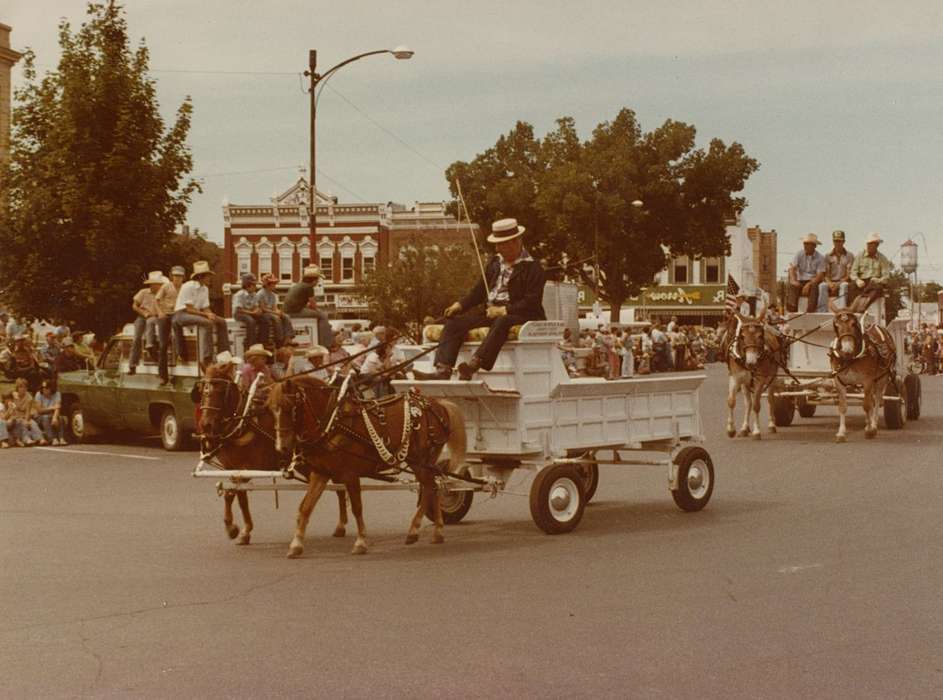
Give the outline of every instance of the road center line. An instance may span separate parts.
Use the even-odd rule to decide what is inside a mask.
[[[100,451],[93,451],[77,449],[66,449],[44,446],[38,446],[33,449],[59,452],[71,454],[76,454],[99,455],[151,461],[161,461],[161,458],[150,456],[121,453],[116,453]]]
[[[780,573],[789,574],[810,569],[819,568],[823,566],[821,563],[816,563],[814,564],[802,565],[788,566],[779,568],[778,571]]]

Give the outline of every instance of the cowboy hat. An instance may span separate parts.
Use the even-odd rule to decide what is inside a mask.
[[[835,230],[832,234],[833,241],[845,241],[845,232],[841,230]]]
[[[807,233],[801,240],[802,244],[811,243],[817,246],[821,244],[815,233]]]
[[[145,285],[164,284],[166,280],[160,270],[155,271],[148,272],[148,276],[144,282]]]
[[[302,274],[302,278],[317,277],[321,277],[321,269],[316,265],[307,265],[303,270]]]
[[[261,275],[261,283],[264,285],[268,284],[272,282],[277,282],[276,276],[270,273],[266,273]]]
[[[186,276],[186,272],[184,267],[179,265],[171,267],[171,276],[177,275],[182,276]]]
[[[241,359],[231,354],[230,351],[222,351],[216,355],[215,360],[217,365],[237,364],[241,364]]]
[[[325,356],[330,354],[327,348],[323,346],[319,345],[314,345],[304,354],[308,358],[319,356]]]
[[[272,353],[266,349],[262,344],[253,344],[246,352],[245,350],[244,357],[247,359],[253,356],[257,356],[272,357]]]
[[[209,263],[202,260],[194,262],[193,267],[193,272],[189,278],[193,279],[201,275],[208,274],[212,275],[215,274],[210,268]]]
[[[518,225],[516,218],[505,218],[493,222],[492,227],[492,232],[486,240],[490,243],[500,243],[512,240],[522,235],[526,231],[525,227]]]
[[[883,242],[883,240],[877,232],[873,232],[868,235],[866,240],[866,244],[869,243],[877,243],[879,244]]]

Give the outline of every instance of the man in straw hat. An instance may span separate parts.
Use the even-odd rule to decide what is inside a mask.
[[[239,378],[240,388],[244,391],[248,390],[257,376],[262,375],[261,384],[271,383],[273,379],[272,373],[268,365],[269,361],[274,355],[261,344],[253,344],[244,354],[245,364],[239,372]]]
[[[820,242],[815,233],[809,233],[801,239],[803,246],[803,250],[797,252],[789,266],[788,275],[787,300],[787,311],[798,312],[799,297],[806,297],[808,311],[814,311],[818,302],[818,285],[824,279],[826,271],[826,261],[824,256],[816,250]]]
[[[435,358],[436,372],[428,373],[413,371],[417,379],[449,379],[461,346],[469,330],[480,327],[490,327],[490,331],[471,359],[459,366],[460,379],[469,381],[479,369],[491,370],[512,326],[531,320],[542,320],[546,318],[542,303],[545,275],[541,264],[534,260],[524,247],[522,238],[525,228],[511,217],[494,222],[487,242],[495,244],[497,254],[488,263],[484,276],[488,283],[481,279],[463,299],[454,303],[445,310],[446,322]]]
[[[158,333],[158,370],[161,386],[169,384],[168,356],[174,311],[178,295],[186,277],[186,272],[184,267],[178,265],[171,268],[171,281],[163,285],[157,293],[156,298],[158,317],[157,325]]]
[[[199,359],[205,364],[210,364],[215,353],[213,347],[213,336],[214,330],[216,335],[217,352],[222,352],[230,349],[228,333],[225,320],[217,316],[211,311],[208,285],[213,273],[207,261],[196,261],[193,266],[193,271],[189,280],[181,286],[176,299],[173,323],[177,356],[186,362],[183,326],[197,325],[198,335],[198,349]]]
[[[318,342],[325,346],[331,346],[333,339],[333,333],[326,312],[319,308],[315,299],[315,289],[321,279],[321,269],[316,265],[307,265],[302,272],[302,280],[289,288],[284,299],[283,309],[291,318],[316,318],[318,322]]]
[[[874,232],[867,237],[865,250],[856,256],[850,270],[850,277],[854,285],[857,296],[852,303],[851,309],[856,312],[862,312],[875,300],[882,297],[890,274],[893,269],[893,264],[877,250],[882,240],[878,233]]]
[[[826,275],[824,280],[819,283],[817,312],[822,313],[828,312],[829,298],[835,298],[835,305],[839,308],[843,308],[847,305],[850,270],[855,256],[844,248],[845,236],[844,231],[836,230],[832,233],[833,249],[826,257]]]
[[[134,295],[132,301],[132,309],[136,315],[134,322],[134,335],[129,363],[129,374],[134,375],[140,359],[143,339],[146,335],[148,351],[152,353],[156,348],[157,343],[156,336],[158,313],[156,295],[167,280],[160,271],[151,271],[144,282],[145,286]]]

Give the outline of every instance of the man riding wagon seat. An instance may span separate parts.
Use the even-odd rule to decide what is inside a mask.
[[[524,246],[521,236],[526,231],[513,217],[494,221],[488,242],[496,245],[496,254],[489,262],[485,270],[485,280],[480,280],[463,299],[454,303],[445,310],[446,321],[435,359],[435,371],[430,373],[414,371],[416,379],[425,380],[450,378],[462,344],[468,332],[474,328],[489,327],[489,332],[469,361],[458,366],[460,379],[469,381],[479,369],[491,370],[511,328],[533,320],[546,320],[542,303],[545,275],[541,264],[533,259]]]

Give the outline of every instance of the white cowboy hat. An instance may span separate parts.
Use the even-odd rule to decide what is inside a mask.
[[[217,354],[215,358],[216,364],[220,365],[235,364],[241,364],[242,360],[238,357],[234,356],[228,351],[224,351]]]
[[[322,275],[320,267],[316,265],[307,265],[303,270],[302,274],[302,278],[313,277],[321,277]]]
[[[205,274],[216,274],[210,269],[209,262],[201,260],[194,262],[193,267],[193,272],[190,277],[192,279],[200,275]]]
[[[186,275],[185,268],[182,266],[178,265],[171,268],[171,276],[175,275],[184,276]]]
[[[264,345],[260,344],[254,344],[244,353],[244,357],[248,359],[250,357],[260,355],[258,356],[272,357],[272,353],[265,349]]]
[[[814,233],[808,233],[800,240],[803,244],[807,243],[811,243],[817,246],[821,244],[816,234]]]
[[[149,272],[147,278],[144,282],[145,285],[160,284],[164,284],[166,280],[161,271],[159,270]]]
[[[877,243],[879,244],[883,242],[883,240],[877,232],[873,232],[868,235],[866,240],[866,244],[869,243]]]
[[[319,356],[326,356],[330,354],[329,350],[323,346],[319,345],[314,345],[304,354],[308,358]]]
[[[490,243],[499,243],[512,240],[522,235],[526,231],[525,227],[518,225],[516,218],[505,218],[493,222],[492,227],[492,232],[486,240]]]

